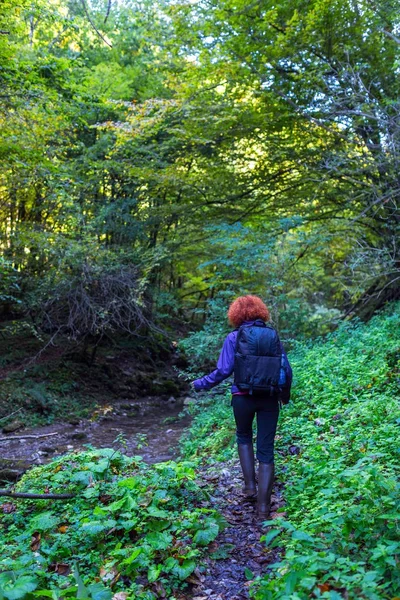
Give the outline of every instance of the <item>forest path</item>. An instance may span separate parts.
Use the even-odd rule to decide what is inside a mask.
[[[70,418],[63,422],[40,427],[0,434],[0,480],[14,480],[29,467],[46,463],[54,457],[75,450],[82,450],[88,443],[96,448],[109,447],[117,448],[127,455],[141,455],[146,462],[153,463],[174,459],[179,453],[179,439],[192,418],[188,416],[180,416],[183,406],[183,400],[166,400],[155,397],[144,397],[137,400],[122,400],[108,404],[101,404],[90,419]]]
[[[255,501],[246,500],[242,493],[243,481],[238,461],[230,461],[225,463],[219,463],[215,466],[204,471],[202,476],[203,484],[215,486],[213,495],[210,500],[210,505],[221,512],[228,524],[209,548],[210,554],[206,561],[206,569],[204,573],[197,571],[195,576],[190,579],[193,586],[191,595],[186,597],[192,600],[248,600],[251,582],[254,578],[266,572],[269,565],[277,561],[279,549],[268,549],[260,540],[260,536],[268,531],[257,522]],[[272,497],[272,510],[270,518],[274,519],[277,515],[276,511],[284,505],[280,483],[275,481]]]

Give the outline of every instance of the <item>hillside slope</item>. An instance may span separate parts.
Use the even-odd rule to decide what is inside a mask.
[[[252,593],[257,600],[293,600],[319,597],[334,600],[341,598],[375,600],[394,597],[400,588],[398,563],[399,549],[399,486],[398,481],[400,412],[399,407],[400,307],[397,303],[365,325],[358,322],[344,323],[338,330],[324,339],[297,346],[290,356],[294,372],[294,385],[291,404],[282,411],[277,438],[277,458],[278,477],[285,483],[285,504],[283,516],[271,522],[264,541],[268,545],[282,548],[281,561],[274,565],[271,573],[255,582]],[[206,409],[201,406],[183,446],[186,454],[228,458],[235,454],[233,439],[233,421],[228,397],[222,402],[217,396]]]

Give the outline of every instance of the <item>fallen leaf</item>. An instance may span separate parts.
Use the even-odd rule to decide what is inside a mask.
[[[71,571],[71,567],[66,563],[54,563],[50,565],[49,564],[48,571],[56,573],[58,575],[63,576],[67,576],[69,575]]]
[[[41,534],[38,532],[34,532],[32,535],[31,541],[31,545],[30,546],[32,551],[34,552],[38,550],[40,546],[41,538]]]
[[[0,506],[0,508],[4,514],[9,514],[16,511],[16,505],[8,502]]]
[[[102,581],[111,587],[117,582],[120,577],[120,573],[119,573],[117,568],[114,564],[113,566],[105,567],[101,567],[100,570],[100,577]]]
[[[317,584],[317,586],[321,592],[322,593],[329,591],[331,588],[332,587],[328,584]]]
[[[111,502],[112,498],[112,496],[107,494],[103,494],[99,496],[99,501],[103,504],[108,504]]]
[[[58,532],[63,534],[66,533],[69,527],[67,524],[62,524],[64,525],[60,525],[57,530]]]
[[[166,598],[166,593],[165,589],[163,585],[160,581],[155,581],[152,586],[153,588],[156,592],[159,598]]]

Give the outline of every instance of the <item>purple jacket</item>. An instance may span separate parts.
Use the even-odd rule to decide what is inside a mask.
[[[236,341],[238,330],[234,330],[228,334],[224,342],[217,364],[217,368],[208,375],[194,381],[193,384],[196,391],[205,390],[210,389],[231,375],[234,369],[234,361]],[[290,395],[290,391],[292,380],[292,370],[285,352],[281,343],[281,348],[280,352],[284,355],[284,359],[286,363],[287,381],[285,387],[282,391],[281,397],[283,402],[289,401]],[[233,383],[231,390],[232,394],[242,393]],[[256,321],[246,321],[241,325],[248,327],[254,325]]]

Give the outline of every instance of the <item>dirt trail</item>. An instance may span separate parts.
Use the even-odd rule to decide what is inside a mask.
[[[278,557],[278,549],[269,550],[260,540],[260,536],[267,531],[257,522],[255,502],[244,499],[241,490],[243,484],[240,467],[237,461],[232,461],[218,465],[203,473],[204,485],[211,483],[216,487],[210,504],[222,513],[229,525],[218,537],[216,541],[209,547],[211,556],[207,559],[205,573],[197,572],[191,581],[193,586],[191,595],[186,597],[194,600],[247,600],[249,596],[249,588],[253,579],[267,571],[269,565],[277,561]],[[271,519],[277,515],[276,511],[284,505],[283,501],[280,484],[276,482],[273,489]]]
[[[148,464],[177,458],[178,452],[178,440],[191,420],[189,416],[179,417],[183,407],[182,400],[165,400],[155,397],[145,397],[138,400],[121,400],[110,405],[101,405],[90,420],[72,420],[37,428],[26,429],[8,434],[0,434],[1,438],[11,438],[0,443],[0,479],[16,479],[21,472],[30,466],[43,464],[56,456],[72,450],[84,449],[87,444],[97,447],[110,447],[119,448],[127,455],[140,454]],[[47,437],[23,438],[23,435],[40,436],[56,433]],[[22,439],[11,439],[18,436]]]

